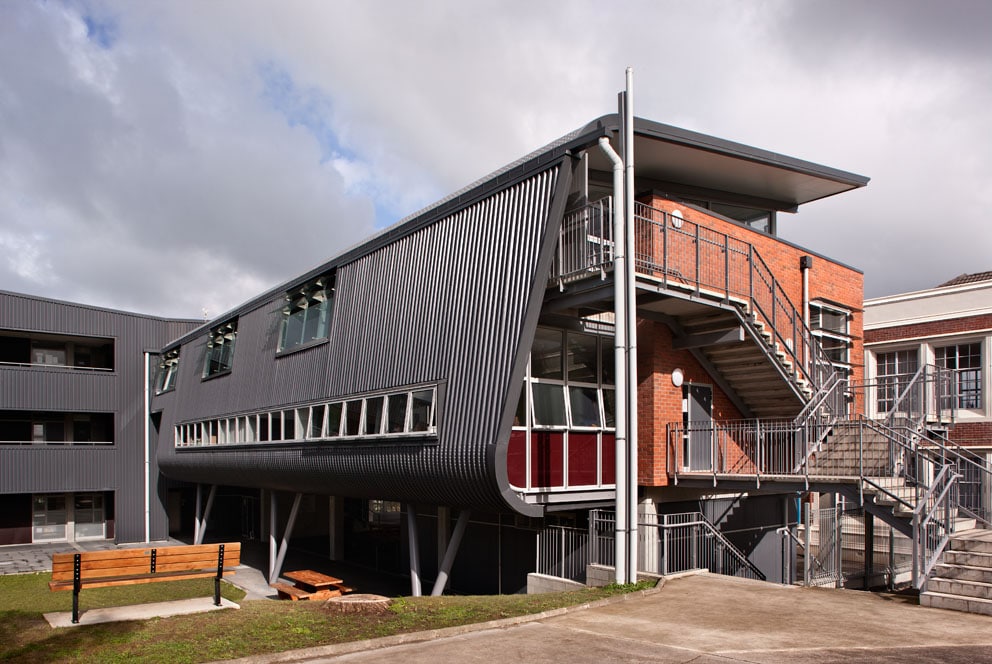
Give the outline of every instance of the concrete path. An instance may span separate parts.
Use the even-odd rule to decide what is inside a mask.
[[[401,661],[405,664],[436,664],[441,661],[476,662],[580,663],[621,662],[756,662],[779,663],[862,662],[992,662],[992,618],[919,607],[912,598],[833,589],[805,589],[703,574],[668,580],[660,590],[622,601],[504,628],[485,628],[403,645],[391,645],[416,636],[412,635],[238,660],[243,663],[296,662],[360,662]]]

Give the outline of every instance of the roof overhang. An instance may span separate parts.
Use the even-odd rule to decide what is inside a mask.
[[[652,188],[664,190],[668,185],[674,191],[705,194],[724,193],[737,200],[750,200],[768,209],[794,211],[799,205],[865,186],[870,179],[866,177],[745,145],[635,117],[635,171],[640,187],[642,182],[651,184]],[[608,159],[598,150],[589,150],[590,169],[607,171],[611,168]],[[619,129],[614,115],[601,118],[595,123],[609,131]],[[615,132],[610,140],[618,141]]]

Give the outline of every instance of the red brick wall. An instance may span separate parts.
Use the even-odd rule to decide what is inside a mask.
[[[992,314],[986,314],[945,320],[875,329],[865,330],[865,341],[869,343],[884,342],[906,339],[913,339],[946,334],[965,333],[971,331],[992,329]]]
[[[950,439],[963,446],[992,446],[992,422],[968,422],[964,423],[958,423],[954,425],[950,432]]]
[[[660,323],[641,320],[638,325],[638,464],[639,484],[646,486],[664,486],[669,484],[667,462],[668,455],[667,426],[671,422],[682,423],[682,388],[672,385],[671,374],[675,368],[683,369],[685,383],[705,383],[713,386],[713,420],[735,420],[743,417],[688,350],[672,350],[672,334],[668,327]]]
[[[685,372],[685,381],[712,384],[714,393],[713,416],[715,420],[741,419],[741,415],[688,351],[672,351],[672,335],[666,326],[643,320],[638,327],[639,480],[643,486],[663,486],[668,483],[666,425],[671,422],[682,422],[682,391],[671,384],[671,371],[678,366]],[[799,267],[800,257],[810,253],[746,227],[719,219],[655,195],[639,200],[655,208],[669,212],[679,209],[684,219],[753,246],[772,272],[795,308],[802,310],[802,273]],[[850,332],[854,339],[850,360],[855,364],[851,381],[863,382],[863,343],[863,276],[860,272],[814,255],[809,277],[811,299],[821,298],[835,302],[853,311]],[[721,282],[727,259],[732,275],[746,271],[746,257],[719,258],[714,270],[714,259],[700,258],[700,280],[710,279],[715,284]],[[650,249],[642,249],[648,238],[638,237],[638,250],[661,256],[658,239]],[[667,247],[670,256],[674,256],[675,248],[673,244]]]

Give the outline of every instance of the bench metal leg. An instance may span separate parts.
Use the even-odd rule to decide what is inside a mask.
[[[215,578],[214,599],[214,606],[221,606],[220,589],[220,582],[223,576],[224,566],[224,553],[225,545],[220,543],[218,550],[217,573]]]
[[[78,624],[79,620],[79,613],[78,604],[79,594],[81,587],[81,554],[77,553],[74,556],[74,575],[73,594],[72,617],[72,624]]]

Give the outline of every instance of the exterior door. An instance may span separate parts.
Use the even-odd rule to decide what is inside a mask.
[[[689,384],[687,388],[688,409],[687,409],[688,453],[686,457],[688,461],[688,471],[708,471],[713,469],[713,451],[712,408],[713,395],[711,385]]]

